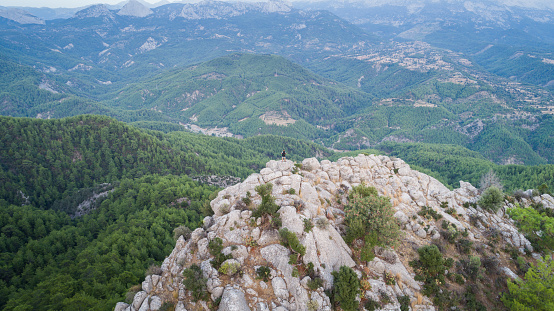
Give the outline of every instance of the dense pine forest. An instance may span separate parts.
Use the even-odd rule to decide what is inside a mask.
[[[65,119],[43,120],[23,118],[1,117],[0,198],[0,308],[7,310],[111,310],[116,302],[125,300],[126,293],[141,282],[148,267],[155,269],[174,247],[173,230],[183,226],[193,229],[199,226],[203,217],[210,214],[207,203],[219,190],[215,186],[199,184],[187,176],[212,175],[245,177],[263,168],[268,160],[278,158],[283,147],[292,159],[298,161],[308,157],[328,158],[332,160],[359,152],[339,153],[330,151],[312,143],[276,136],[258,136],[246,139],[220,138],[167,129],[167,133],[135,127],[107,117],[84,115]],[[509,190],[537,188],[543,184],[549,189],[554,189],[554,165],[528,166],[515,165],[499,166],[473,151],[454,145],[408,144],[388,143],[379,146],[379,150],[366,150],[361,152],[384,153],[401,158],[419,170],[432,175],[451,187],[457,187],[460,179],[477,184],[480,176],[493,169]],[[152,123],[152,128],[163,128],[164,124]]]

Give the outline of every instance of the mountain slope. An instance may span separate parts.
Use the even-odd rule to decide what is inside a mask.
[[[326,150],[312,143],[302,142],[291,139],[267,136],[256,137],[251,140],[226,140],[181,132],[165,136],[159,132],[146,132],[108,117],[87,115],[55,120],[37,120],[21,118],[0,117],[0,127],[4,134],[0,139],[1,144],[4,148],[0,160],[0,191],[2,199],[12,204],[30,203],[44,209],[51,208],[54,202],[80,189],[92,187],[98,184],[150,174],[230,175],[240,177],[244,177],[267,161],[268,157],[280,155],[281,148],[286,147],[295,158],[303,155],[328,154]]]
[[[280,3],[241,3],[203,2],[196,4],[168,4],[152,9],[152,13],[142,17],[119,15],[102,5],[91,6],[76,13],[73,18],[48,21],[45,26],[24,25],[20,26],[2,25],[0,35],[1,51],[13,59],[38,68],[56,67],[59,75],[67,77],[82,94],[98,95],[141,77],[148,76],[174,66],[185,66],[228,54],[230,51],[279,54],[298,61],[304,61],[338,52],[353,51],[378,40],[356,27],[325,11],[304,12]]]
[[[552,59],[552,50],[554,46],[554,12],[551,7],[535,7],[527,5],[521,5],[503,1],[435,1],[424,0],[410,1],[365,1],[318,2],[299,4],[300,8],[326,9],[371,33],[387,38],[393,38],[401,42],[405,40],[423,41],[439,47],[462,53],[488,71],[501,76],[545,87],[553,78],[554,65],[548,63],[548,59]]]
[[[328,123],[335,118],[347,116],[370,106],[372,97],[367,94],[342,86],[313,74],[303,68],[280,57],[267,55],[234,54],[185,69],[174,70],[147,81],[123,89],[114,94],[108,94],[104,97],[113,99],[104,101],[105,105],[122,109],[152,109],[169,116],[180,122],[192,122],[200,126],[229,128],[232,133],[247,136],[271,132],[275,127],[270,124],[298,128],[297,121],[308,127],[309,131],[303,138],[313,139],[321,135],[315,125]]]

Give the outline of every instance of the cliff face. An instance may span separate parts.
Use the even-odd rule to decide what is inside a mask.
[[[182,283],[184,269],[194,264],[201,268],[203,277],[207,280],[207,290],[212,300],[221,299],[218,310],[331,310],[331,302],[323,290],[333,287],[333,272],[344,266],[352,267],[359,277],[370,275],[369,288],[362,294],[377,301],[384,292],[392,299],[383,308],[387,310],[399,310],[400,305],[395,296],[406,296],[410,298],[412,310],[434,310],[431,300],[420,295],[422,283],[414,280],[415,274],[407,262],[417,257],[417,248],[441,238],[438,220],[417,215],[423,207],[428,206],[442,216],[441,222],[447,220],[461,232],[467,230],[467,239],[475,243],[486,243],[491,229],[497,230],[502,243],[512,246],[520,252],[533,251],[531,244],[516,228],[513,223],[503,212],[512,205],[508,203],[495,214],[487,212],[478,207],[463,207],[478,200],[480,194],[470,183],[460,182],[461,187],[452,191],[433,178],[413,170],[401,160],[382,156],[360,156],[340,158],[337,162],[319,161],[314,158],[304,160],[300,169],[291,162],[270,161],[260,173],[251,175],[243,182],[222,190],[211,203],[215,216],[205,218],[203,228],[196,229],[188,239],[180,237],[172,253],[163,263],[161,275],[149,275],[142,284],[142,290],[135,295],[132,304],[118,303],[115,310],[158,310],[165,301],[175,304],[177,310],[209,310],[205,301],[193,302],[190,291]],[[353,251],[344,241],[340,233],[344,230],[344,212],[348,191],[361,183],[375,187],[380,195],[389,197],[396,212],[395,216],[404,234],[400,246],[395,249],[376,249],[376,257],[366,264],[353,256]],[[310,277],[298,273],[297,265],[289,264],[291,251],[280,243],[279,233],[266,222],[252,217],[252,211],[243,203],[248,191],[252,194],[250,207],[261,205],[261,197],[255,192],[255,187],[266,183],[273,183],[272,194],[278,207],[283,226],[295,233],[307,251],[297,262],[306,266],[313,264],[316,273],[323,281],[322,286],[312,291],[308,285]],[[223,241],[223,254],[232,255],[222,266],[236,267],[243,272],[234,274],[221,269],[215,270],[210,263],[214,257],[210,254],[209,243],[217,238]],[[548,208],[554,208],[554,200],[548,195],[534,198]],[[266,265],[270,270],[267,281],[259,279],[256,269]],[[516,277],[499,254],[500,269],[509,277]],[[397,281],[395,285],[387,285],[384,278],[385,272],[395,276]],[[304,229],[305,218],[316,224],[308,233]]]

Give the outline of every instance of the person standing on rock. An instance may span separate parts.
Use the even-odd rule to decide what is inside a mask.
[[[284,148],[281,155],[282,155],[282,162],[285,162],[286,160],[286,153]]]

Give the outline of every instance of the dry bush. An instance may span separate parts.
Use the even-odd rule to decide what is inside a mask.
[[[163,271],[162,270],[160,266],[153,264],[146,270],[145,274],[146,276],[151,275],[161,275]]]
[[[492,169],[480,178],[480,190],[483,191],[489,188],[490,187],[495,187],[502,191],[503,187],[503,186],[500,181],[500,180]]]
[[[191,239],[190,238],[192,231],[191,229],[184,225],[181,225],[173,230],[174,234],[174,239],[176,240],[181,236],[183,236],[185,240]]]

